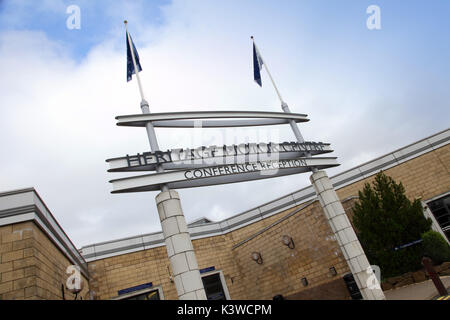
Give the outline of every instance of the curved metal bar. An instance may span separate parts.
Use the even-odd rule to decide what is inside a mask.
[[[209,186],[234,183],[251,181],[271,178],[307,172],[312,170],[309,168],[304,167],[300,168],[295,168],[285,169],[277,174],[271,175],[261,175],[257,173],[243,173],[238,175],[232,176],[212,177],[200,179],[192,181],[179,181],[171,182],[167,183],[170,189],[175,189],[199,187]],[[141,187],[133,187],[122,190],[116,190],[110,192],[112,193],[122,193],[137,192],[156,191],[160,190],[159,184],[154,185],[149,185]],[[325,169],[337,165],[320,165],[322,166],[315,166],[320,169]]]
[[[289,124],[289,120],[277,119],[262,119],[260,120],[194,120],[182,120],[156,121],[152,122],[154,127],[169,128],[196,128],[200,127],[205,128],[214,128],[237,127],[266,126],[273,125]],[[298,119],[294,122],[306,122],[303,120],[298,120]]]
[[[307,115],[301,114],[278,112],[244,111],[197,111],[195,112],[154,113],[150,114],[143,114],[119,116],[115,118],[118,120],[117,125],[122,126],[128,126],[145,127],[146,123],[151,122],[160,124],[154,126],[175,127],[194,127],[196,121],[202,121],[202,127],[220,127],[253,126],[280,124],[289,123],[289,119],[298,122],[308,122]],[[207,119],[228,119],[230,120],[215,121]],[[178,121],[171,124],[168,122]],[[190,121],[179,121],[181,120],[192,120]],[[245,120],[236,120],[238,119],[247,119]]]

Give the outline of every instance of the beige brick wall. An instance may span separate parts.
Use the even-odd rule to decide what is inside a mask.
[[[234,245],[256,233],[275,221],[283,217],[296,208],[288,210],[270,218],[250,225],[225,235],[195,240],[193,242],[200,270],[211,266],[223,271],[227,287],[232,299],[270,299],[277,293],[289,294],[298,292],[303,289],[300,281],[302,277],[307,277],[310,284],[308,288],[336,279],[328,276],[328,268],[334,265],[340,276],[349,271],[335,241],[331,240],[331,232],[324,218],[319,203],[315,202],[303,211],[296,214],[243,245],[233,250]],[[165,246],[103,259],[89,263],[91,279],[90,287],[96,292],[98,299],[108,299],[117,297],[119,290],[150,282],[155,286],[161,285],[166,299],[177,299],[175,285],[169,280],[170,268]],[[281,243],[281,237],[285,233],[294,238],[296,245],[293,251]],[[252,251],[261,251],[264,259],[264,265],[257,265],[250,257]]]
[[[225,235],[202,239],[194,240],[193,243],[194,248],[200,269],[202,269],[214,266],[216,270],[223,270],[225,281],[231,297],[237,297],[240,293],[240,287],[235,284],[239,283],[240,275],[238,267],[233,258],[232,247],[237,241],[233,238],[233,232]],[[252,229],[250,225],[248,231]],[[176,295],[173,299],[177,299]],[[260,225],[258,222],[256,225]]]
[[[0,227],[0,300],[25,299],[62,299],[61,284],[65,284],[69,275],[65,273],[68,266],[72,264],[39,227],[32,221]],[[86,279],[83,277],[85,287],[81,293],[83,299],[89,298],[87,295],[89,287]],[[66,290],[66,299],[73,299],[74,296]]]
[[[237,285],[240,287],[239,293],[234,299],[271,299],[278,294],[287,296],[337,279],[329,275],[329,268],[334,266],[339,277],[349,272],[348,268],[323,214],[320,204],[316,201],[301,211],[233,250],[233,257],[239,268],[241,278]],[[295,245],[294,249],[287,248],[281,241],[283,234],[292,237]],[[251,252],[259,252],[263,260],[263,264],[258,264],[251,259]],[[310,284],[306,287],[302,286],[301,280],[305,276]]]
[[[91,279],[90,286],[92,291],[95,291],[95,299],[109,299],[117,296],[119,290],[150,282],[155,286],[162,285],[165,298],[170,299],[177,297],[175,286],[170,281],[169,261],[165,247],[158,247],[153,249],[126,254],[104,259],[89,263],[89,271]]]
[[[408,198],[412,199],[420,197],[425,200],[446,192],[450,190],[450,144],[427,153],[384,171],[385,174],[392,177],[397,182],[401,182],[405,188],[406,194]],[[344,199],[350,196],[357,196],[359,190],[362,190],[365,183],[372,183],[376,174],[366,178],[336,191],[340,199]]]

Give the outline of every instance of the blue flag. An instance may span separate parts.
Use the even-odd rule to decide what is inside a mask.
[[[263,63],[263,61],[257,49],[256,48],[254,42],[253,45],[253,59],[254,75],[254,79],[257,84],[262,87],[261,74],[261,70]]]
[[[128,39],[128,35],[126,35],[127,51],[127,82],[131,80],[132,78],[132,74],[136,74],[136,71],[134,67],[133,61]],[[139,57],[139,56],[130,35],[131,42],[133,47],[134,57],[135,55],[136,64],[138,71],[138,72],[142,71],[142,68],[140,64]]]

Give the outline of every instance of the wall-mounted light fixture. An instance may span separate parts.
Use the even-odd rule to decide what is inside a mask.
[[[302,284],[304,287],[308,286],[308,281],[306,277],[305,277],[301,279]]]
[[[288,236],[289,235],[284,235],[282,238],[282,240],[283,244],[287,246],[291,249],[294,249],[295,246],[293,241],[292,237]]]
[[[252,260],[253,260],[259,264],[262,264],[263,262],[263,260],[261,254],[258,252],[253,252],[251,255]]]
[[[170,264],[166,266],[168,267],[167,268],[169,276],[169,280],[172,284],[174,281],[174,280],[173,276],[171,272]]]
[[[66,285],[62,284],[61,288],[62,292],[62,296],[63,300],[66,300],[65,292],[64,292],[66,288],[70,293],[72,293],[74,296],[74,300],[77,300],[78,296],[79,293],[83,290],[84,286],[84,282],[81,278],[77,284],[75,276],[74,278],[66,282]],[[80,299],[82,300],[82,298],[80,295]]]
[[[335,268],[334,267],[330,267],[332,268],[329,268],[329,272],[331,276],[336,276],[337,274],[337,272]]]

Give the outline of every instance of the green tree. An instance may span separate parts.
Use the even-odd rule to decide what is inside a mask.
[[[359,191],[359,201],[355,203],[353,222],[358,232],[358,236],[370,263],[379,266],[383,277],[395,276],[409,271],[413,271],[421,268],[421,261],[423,250],[420,244],[397,250],[395,248],[421,239],[421,235],[430,229],[432,221],[424,217],[421,202],[417,199],[412,202],[406,197],[404,188],[401,183],[397,184],[393,179],[381,172],[376,175],[372,188],[367,182],[362,191]]]

